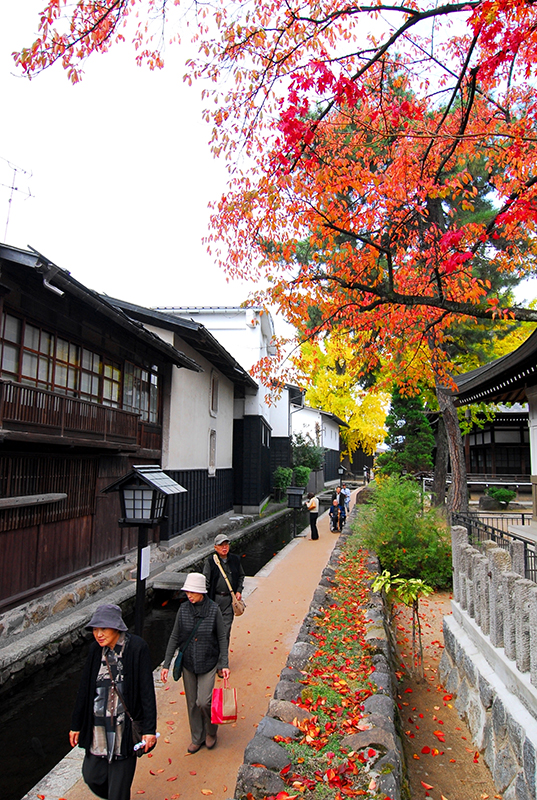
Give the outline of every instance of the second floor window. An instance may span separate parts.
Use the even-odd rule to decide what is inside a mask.
[[[158,371],[156,367],[145,369],[129,362],[125,363],[123,372],[119,363],[23,320],[9,313],[2,313],[0,325],[0,375],[3,379],[63,394],[84,400],[140,413],[143,420],[154,423],[158,422]]]
[[[143,369],[131,363],[125,362],[124,380],[123,407],[127,410],[136,411],[140,413],[143,419],[153,423],[158,422],[158,379],[157,368]]]

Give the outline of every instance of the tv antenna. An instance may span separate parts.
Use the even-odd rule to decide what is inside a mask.
[[[33,196],[29,187],[27,189],[21,188],[18,184],[18,179],[19,175],[28,176],[28,180],[32,177],[33,173],[28,171],[8,160],[0,156],[0,160],[4,162],[12,173],[10,183],[6,183],[0,182],[0,186],[8,190],[9,194],[5,228],[4,235],[4,241],[7,242],[7,234],[10,218],[12,203],[16,192],[28,198]]]

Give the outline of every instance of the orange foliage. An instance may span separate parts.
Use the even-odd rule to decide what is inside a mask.
[[[443,344],[446,330],[455,318],[537,320],[536,311],[503,305],[478,264],[488,261],[490,273],[521,276],[535,270],[537,207],[537,101],[534,90],[537,59],[537,7],[529,0],[484,0],[440,5],[414,0],[399,6],[377,0],[367,7],[327,0],[295,4],[274,0],[226,5],[214,0],[209,15],[196,17],[200,59],[190,63],[189,77],[209,77],[214,152],[231,160],[229,191],[216,206],[208,244],[231,277],[249,278],[266,286],[256,300],[279,306],[286,319],[304,332],[323,332],[337,327],[359,335],[365,371],[382,363],[387,381],[401,373],[401,358],[406,364],[426,352],[433,371],[442,382],[448,380]],[[63,0],[49,0],[41,17],[39,39],[16,58],[28,75],[60,60],[73,81],[79,80],[81,64],[91,52],[107,50],[118,38],[130,14],[139,15],[134,37],[138,60],[162,67],[161,52],[152,41],[147,22],[156,14],[166,15],[170,6],[155,0],[80,0],[67,8]],[[478,191],[493,196],[495,211],[486,216],[472,215]]]

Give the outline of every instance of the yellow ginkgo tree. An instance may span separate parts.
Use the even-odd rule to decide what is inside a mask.
[[[334,414],[347,423],[349,427],[341,430],[345,448],[344,453],[350,457],[360,447],[368,454],[374,454],[379,444],[384,440],[386,433],[384,424],[389,404],[389,395],[385,392],[362,388],[359,384],[355,362],[359,361],[358,345],[350,334],[344,335],[338,334],[325,337],[322,341],[308,341],[302,345],[300,353],[295,360],[295,366],[300,376],[299,381],[307,387],[306,401],[309,406],[320,408],[327,412]]]

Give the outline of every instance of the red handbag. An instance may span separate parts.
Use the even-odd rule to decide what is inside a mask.
[[[227,687],[228,681],[224,680],[224,687],[215,687],[212,694],[211,721],[214,724],[224,724],[236,722],[237,718],[237,702],[236,689]]]

